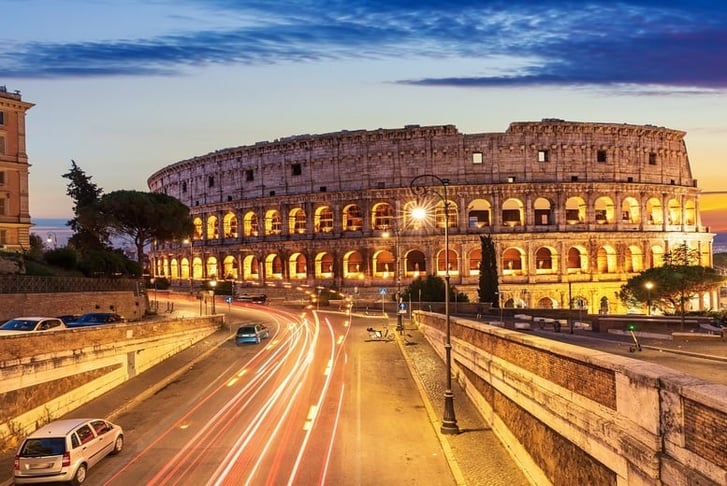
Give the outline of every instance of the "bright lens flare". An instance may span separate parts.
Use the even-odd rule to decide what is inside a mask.
[[[411,214],[412,218],[418,220],[422,220],[426,218],[427,216],[427,211],[425,208],[421,207],[416,207],[412,209]]]

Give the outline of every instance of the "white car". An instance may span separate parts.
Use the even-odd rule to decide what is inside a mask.
[[[67,327],[61,319],[48,317],[19,317],[9,320],[0,326],[0,335],[21,334],[32,332],[67,329]]]
[[[110,454],[117,454],[122,451],[124,440],[122,428],[103,419],[68,419],[53,421],[34,432],[22,442],[15,457],[14,466],[14,484],[34,484],[50,482],[69,482],[75,486],[80,485],[85,482],[88,470],[106,456]]]

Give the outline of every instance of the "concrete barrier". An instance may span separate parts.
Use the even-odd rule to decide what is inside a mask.
[[[29,335],[0,336],[0,395],[2,399],[0,410],[0,448],[12,446],[15,439],[99,396],[215,332],[222,325],[223,315],[205,317],[135,322],[46,332]]]

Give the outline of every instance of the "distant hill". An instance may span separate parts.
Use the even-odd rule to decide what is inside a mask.
[[[719,209],[703,210],[700,211],[702,224],[709,227],[711,232],[727,232],[727,208],[717,208]]]

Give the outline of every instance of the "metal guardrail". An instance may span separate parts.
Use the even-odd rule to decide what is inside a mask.
[[[71,277],[31,276],[12,274],[7,275],[0,275],[0,294],[37,293],[89,292],[118,291],[143,291],[143,286],[139,285],[139,280],[129,279],[93,278]]]

